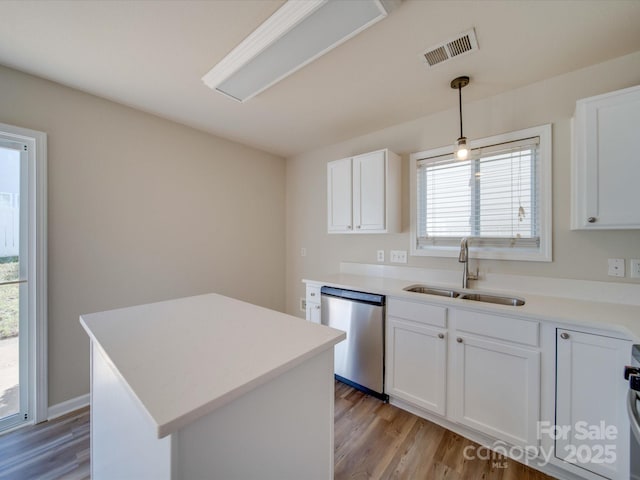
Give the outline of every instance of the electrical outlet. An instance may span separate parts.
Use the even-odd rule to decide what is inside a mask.
[[[608,275],[616,277],[625,277],[625,263],[624,259],[608,259]]]
[[[384,262],[385,260],[385,251],[383,250],[377,250],[377,261],[380,262]]]
[[[630,262],[630,277],[633,278],[640,278],[640,259],[631,259]]]
[[[301,297],[300,300],[300,311],[305,312],[306,312],[306,299],[303,297]]]
[[[301,257],[306,257],[307,251],[305,247],[302,247],[301,250]]]
[[[406,264],[407,262],[407,251],[403,250],[391,250],[390,253],[390,261],[393,263],[402,263]]]

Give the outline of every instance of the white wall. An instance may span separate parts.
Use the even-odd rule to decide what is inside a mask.
[[[283,159],[38,78],[0,66],[0,122],[47,132],[48,136],[48,166],[49,402],[50,406],[89,392],[89,341],[78,320],[80,314],[214,291],[274,309],[284,310],[284,235],[285,163]],[[176,330],[180,329],[180,319],[176,319]]]
[[[301,278],[312,278],[338,271],[340,260],[376,264],[376,250],[385,249],[389,258],[389,249],[409,250],[409,203],[408,158],[411,153],[453,144],[458,128],[457,96],[452,92],[451,103],[455,108],[300,155],[287,160],[287,312],[299,315],[299,298],[305,296]],[[631,278],[617,279],[607,276],[607,258],[640,258],[640,230],[584,232],[570,231],[570,190],[571,120],[577,99],[640,84],[640,51],[627,56],[537,83],[490,98],[464,105],[464,119],[465,133],[468,138],[480,138],[549,123],[553,123],[553,263],[480,260],[480,271],[564,278],[632,282]],[[391,235],[328,235],[326,228],[326,162],[387,147],[403,157],[402,207],[402,233]],[[461,269],[456,258],[409,257],[409,266],[443,269]],[[300,257],[301,246],[306,248],[307,257]],[[469,73],[473,81],[467,88],[473,88],[474,71]]]

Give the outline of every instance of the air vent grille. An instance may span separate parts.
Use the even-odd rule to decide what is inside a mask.
[[[448,60],[455,57],[470,53],[478,49],[478,44],[474,29],[462,33],[453,38],[439,44],[426,50],[423,54],[424,59],[430,67]]]
[[[466,35],[453,41],[447,44],[447,48],[451,56],[457,56],[464,53],[469,52],[472,48],[470,40],[468,35]]]
[[[444,47],[440,46],[434,50],[429,51],[424,54],[424,56],[430,66],[431,66],[449,59],[449,57]]]

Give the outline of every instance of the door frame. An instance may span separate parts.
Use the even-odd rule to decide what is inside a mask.
[[[48,413],[47,298],[47,135],[43,132],[0,123],[0,134],[7,139],[27,144],[28,180],[28,258],[28,333],[28,364],[29,410],[31,418],[20,424],[37,423],[47,420]]]

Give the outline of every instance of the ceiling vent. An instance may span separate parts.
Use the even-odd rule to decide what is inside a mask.
[[[472,52],[478,50],[478,44],[474,29],[472,29],[456,36],[440,44],[426,50],[423,54],[423,59],[426,61],[427,65],[431,67],[456,57],[464,55]]]

